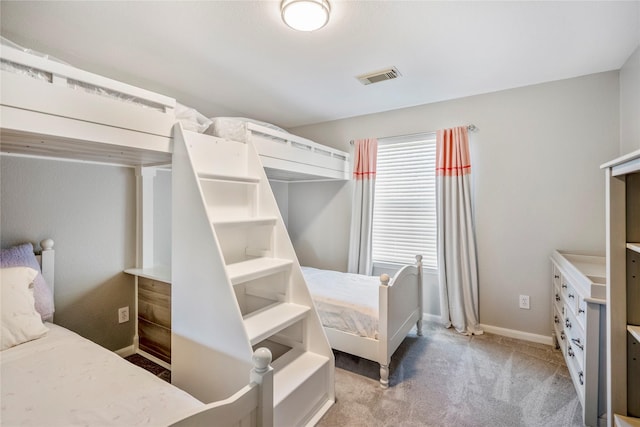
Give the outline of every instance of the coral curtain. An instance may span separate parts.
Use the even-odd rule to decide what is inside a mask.
[[[438,247],[437,245],[441,311],[442,320],[448,328],[453,326],[459,333],[468,334],[482,334],[478,318],[478,278],[475,229],[473,216],[470,178],[471,166],[469,151],[468,130],[465,126],[436,131],[436,186]]]
[[[371,257],[373,210],[378,140],[374,139],[362,139],[354,141],[354,162],[353,171],[354,187],[352,203],[352,212],[348,266],[348,272],[367,275],[371,275],[373,265]]]

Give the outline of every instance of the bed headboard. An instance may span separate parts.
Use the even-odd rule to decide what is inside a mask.
[[[52,294],[54,290],[54,260],[55,252],[53,248],[55,242],[51,239],[43,239],[40,243],[42,250],[40,254],[36,256],[41,266],[41,272],[46,282],[51,288]]]

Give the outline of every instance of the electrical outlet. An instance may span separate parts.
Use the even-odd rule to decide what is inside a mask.
[[[118,315],[119,323],[124,323],[129,321],[129,307],[127,306],[118,309]]]
[[[530,309],[530,297],[527,295],[520,295],[519,298],[519,308],[522,309]]]

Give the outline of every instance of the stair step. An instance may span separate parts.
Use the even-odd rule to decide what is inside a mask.
[[[290,394],[294,392],[310,377],[321,368],[328,363],[329,359],[325,356],[310,352],[298,349],[292,349],[277,359],[271,364],[274,369],[274,407],[286,399]]]
[[[198,178],[202,180],[215,181],[225,181],[241,183],[248,183],[248,184],[260,182],[260,177],[243,175],[228,175],[218,174],[202,173],[198,173]]]
[[[291,260],[266,257],[262,257],[227,265],[227,272],[233,285],[239,284],[248,281],[274,274],[289,269],[292,264]]]
[[[275,217],[249,217],[247,218],[235,219],[221,220],[217,221],[213,221],[213,225],[217,227],[224,227],[247,226],[274,225],[278,219]]]
[[[245,328],[250,339],[251,345],[256,344],[284,329],[305,317],[311,309],[307,306],[289,303],[277,303],[267,307],[264,309],[244,317]]]

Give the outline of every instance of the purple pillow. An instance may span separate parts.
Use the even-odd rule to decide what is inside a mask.
[[[54,312],[54,303],[53,294],[51,289],[40,272],[41,270],[40,265],[35,256],[33,247],[31,243],[26,243],[6,249],[0,250],[0,268],[19,267],[24,266],[32,268],[38,272],[34,282],[34,290],[35,308],[41,316],[43,321],[52,321]]]

